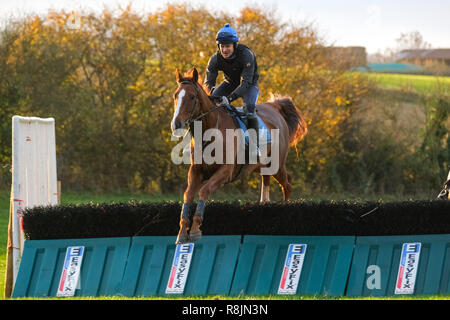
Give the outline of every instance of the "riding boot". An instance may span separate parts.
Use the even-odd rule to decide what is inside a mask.
[[[261,157],[260,151],[259,148],[259,122],[255,111],[252,113],[248,113],[247,115],[248,129],[254,129],[256,134],[255,139],[256,137],[256,141],[253,142],[253,146],[254,146],[253,150],[250,150],[250,154],[256,155],[256,160]],[[251,156],[250,159],[252,159]]]

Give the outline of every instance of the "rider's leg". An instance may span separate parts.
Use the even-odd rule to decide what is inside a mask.
[[[214,96],[228,96],[235,88],[229,83],[225,81],[223,81],[219,86],[212,91],[211,95]]]
[[[254,85],[255,86],[250,86],[246,93],[244,94],[242,98],[245,104],[244,108],[247,113],[256,117],[255,105],[256,105],[258,98],[259,94],[259,90],[258,86]]]
[[[258,119],[256,115],[256,104],[259,94],[259,88],[256,86],[252,86],[243,97],[244,103],[244,110],[247,114],[248,125],[248,129],[253,129],[255,134],[256,141],[254,143],[256,147],[256,151],[259,157],[258,139],[259,137],[259,124]]]

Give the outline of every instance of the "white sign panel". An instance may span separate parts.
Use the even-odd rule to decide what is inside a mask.
[[[192,258],[194,247],[194,243],[186,243],[177,245],[174,257],[170,274],[168,282],[166,289],[166,294],[183,294],[185,286],[189,271],[190,265]]]
[[[404,243],[402,249],[400,262],[397,279],[395,290],[395,294],[413,294],[416,279],[419,260],[421,247],[421,243]]]
[[[306,244],[290,244],[288,249],[284,266],[278,290],[278,294],[296,294],[299,280],[302,269],[304,259],[307,246]]]
[[[84,246],[74,246],[72,247],[68,247],[66,253],[63,268],[57,293],[56,295],[59,297],[70,297],[75,295],[75,291],[79,286],[79,280],[81,267],[84,251]]]
[[[12,193],[11,197],[12,207],[12,237],[11,241],[13,253],[13,283],[15,282],[19,268],[24,244],[24,235],[21,226],[21,216],[24,209],[42,205],[58,205],[58,200],[55,131],[55,120],[52,118],[22,117],[17,115],[12,118]]]

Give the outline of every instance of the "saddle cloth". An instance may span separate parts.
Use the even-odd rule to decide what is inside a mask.
[[[271,143],[271,136],[270,131],[265,124],[257,114],[257,117],[259,125],[259,129],[258,131],[259,135],[259,139],[258,143],[260,146],[263,145]],[[238,125],[239,129],[242,129],[244,134],[245,144],[248,145],[249,143],[249,134],[247,134],[247,127],[243,120],[241,118],[242,115],[245,115],[245,112],[243,111],[243,107],[237,107],[239,108],[235,108],[240,114],[240,116],[236,115],[233,111],[233,115]],[[230,111],[232,111],[231,107],[230,106]]]

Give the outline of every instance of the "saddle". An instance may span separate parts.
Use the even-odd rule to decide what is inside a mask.
[[[242,129],[245,134],[245,141],[246,147],[248,147],[249,142],[249,138],[248,134],[246,134],[248,126],[247,113],[243,111],[243,107],[237,108],[230,104],[225,108],[231,116],[237,128]],[[266,144],[271,142],[271,137],[270,132],[265,123],[261,119],[257,114],[257,118],[259,123],[259,145]]]

